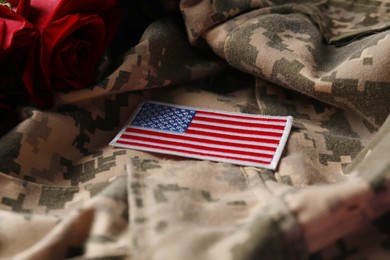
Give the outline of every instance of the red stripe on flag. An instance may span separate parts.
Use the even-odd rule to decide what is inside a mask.
[[[221,116],[227,116],[231,118],[241,119],[245,119],[245,120],[249,118],[252,120],[266,121],[270,122],[274,122],[285,123],[286,121],[286,119],[271,118],[265,117],[260,117],[257,115],[250,115],[248,116],[231,114],[227,113],[221,113],[209,111],[202,111],[200,110],[196,112],[196,114],[201,115]]]
[[[251,142],[250,144],[240,143],[235,143],[226,141],[222,141],[206,139],[201,137],[192,137],[187,134],[180,135],[153,131],[140,129],[131,128],[127,128],[125,132],[128,133],[132,133],[144,135],[153,136],[158,138],[159,137],[184,141],[188,141],[202,143],[218,145],[231,146],[243,148],[254,149],[259,149],[274,152],[276,151],[276,147],[272,147],[266,146],[259,144],[255,144],[255,142],[248,138]],[[133,137],[126,134],[122,134],[121,138],[129,139]],[[269,143],[266,139],[264,143]]]
[[[227,133],[206,132],[204,131],[192,129],[187,129],[186,134],[200,135],[212,137],[217,138],[224,138],[233,140],[238,141],[249,141],[266,143],[273,144],[279,144],[279,140],[272,139],[262,138],[260,133],[258,137],[254,135],[247,137],[240,135],[234,135]],[[280,138],[280,136],[275,136],[275,138]],[[264,136],[269,134],[268,131]]]
[[[241,129],[237,128],[237,129],[226,127],[210,125],[207,125],[199,123],[191,123],[188,130],[196,128],[196,130],[205,129],[217,131],[221,131],[229,133],[229,132],[233,133],[242,134],[261,135],[263,135],[275,137],[281,137],[282,133],[269,132],[265,131],[253,130]]]
[[[223,124],[236,126],[245,127],[255,127],[259,128],[283,130],[285,126],[281,125],[270,125],[262,123],[251,123],[247,122],[233,121],[225,119],[220,119],[203,117],[199,117],[197,116],[198,114],[197,113],[193,119],[194,120],[195,120],[203,122],[218,124]]]
[[[193,149],[202,150],[206,152],[209,151],[223,153],[238,155],[269,158],[272,159],[273,155],[274,154],[268,154],[262,153],[260,149],[259,148],[259,152],[252,152],[246,151],[234,150],[234,146],[230,149],[226,148],[220,148],[207,146],[207,143],[203,144],[197,144],[199,145],[185,143],[177,141],[171,141],[159,139],[155,139],[146,137],[138,136],[129,136],[123,135],[122,134],[121,139],[127,139],[131,138],[131,140],[135,140],[145,142],[155,143],[157,145],[168,145],[180,147]],[[139,144],[140,147],[144,144]]]
[[[215,155],[215,154],[210,155],[210,154],[206,152],[202,152],[186,151],[181,149],[173,148],[157,145],[141,144],[129,141],[117,140],[117,143],[125,145],[129,145],[141,148],[143,147],[145,148],[149,148],[153,150],[156,149],[161,150],[170,151],[174,152],[178,154],[196,155],[204,157],[204,156],[208,156],[218,158],[228,159],[233,160],[245,162],[259,163],[260,164],[268,165],[272,162],[270,161],[258,160],[247,158],[242,158],[234,156]]]

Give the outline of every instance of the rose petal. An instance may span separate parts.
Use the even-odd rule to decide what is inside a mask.
[[[56,21],[51,23],[47,26],[42,34],[42,46],[46,47],[41,49],[41,61],[42,69],[45,75],[55,76],[57,78],[61,78],[68,83],[74,88],[81,88],[86,86],[86,82],[93,79],[87,78],[85,73],[94,67],[94,64],[98,61],[104,50],[100,44],[105,35],[105,28],[103,22],[98,16],[92,15],[87,16],[77,14],[75,15],[68,15]],[[83,42],[83,49],[89,53],[85,55],[86,59],[80,63],[80,59],[81,55],[78,49]],[[78,73],[74,71],[79,69],[83,66],[85,67],[83,73]],[[65,54],[69,57],[64,59]],[[65,60],[66,64],[62,64]],[[94,44],[93,48],[90,47]],[[53,88],[59,88],[55,86]]]
[[[72,87],[76,89],[84,88],[84,87],[92,82],[94,77],[94,66],[90,66],[91,62],[91,47],[89,42],[81,40],[76,39],[72,39],[64,43],[62,50],[52,58],[56,60],[51,62],[56,64],[56,65],[52,72],[54,77],[61,79],[64,83],[63,85],[60,81],[56,81],[56,89],[67,88]],[[82,54],[79,53],[81,50]]]
[[[4,6],[0,6],[0,60],[1,65],[0,74],[0,86],[2,91],[11,85],[20,84],[24,67],[25,67],[25,58],[31,50],[37,39],[37,33],[33,26],[21,16]],[[18,3],[22,3],[25,1],[21,1]]]
[[[31,6],[33,6],[35,10],[39,10],[39,16],[37,13],[31,17],[33,23],[39,31],[41,30],[50,23],[70,14],[76,14],[78,13],[88,15],[97,15],[102,19],[106,30],[106,36],[100,44],[106,48],[115,36],[118,27],[121,20],[121,12],[119,8],[119,0],[60,0],[56,1],[50,0],[31,0]]]
[[[55,89],[60,89],[65,87],[82,88],[91,83],[94,78],[95,66],[114,37],[121,21],[121,13],[119,9],[119,0],[31,0],[31,7],[29,19],[39,31],[41,34],[41,45],[35,57],[28,58],[31,68],[25,72],[23,79],[26,83],[34,101],[42,107],[49,103],[45,98],[53,97],[53,93]],[[87,63],[83,71],[83,75],[78,77],[73,77],[69,75],[80,75],[78,68]],[[88,17],[98,17],[101,22],[86,22]],[[66,59],[66,53],[70,53],[73,51],[79,54],[72,54]],[[89,55],[83,56],[82,52],[89,52]],[[89,42],[90,49],[83,41]],[[75,42],[72,42],[72,37],[75,37]],[[79,21],[82,16],[84,21]],[[40,59],[38,63],[36,59]]]
[[[52,17],[54,13],[54,11],[61,2],[62,1],[48,0],[31,0],[31,6],[32,8],[29,17],[29,21],[34,24],[34,25],[39,31],[49,23],[52,21]]]
[[[29,4],[31,4],[30,0],[20,0],[16,1],[9,1],[11,4],[11,6],[16,6],[17,4],[16,13],[26,18],[29,16],[31,5]]]
[[[0,6],[1,27],[2,25],[1,31],[0,46],[1,50],[5,51],[13,45],[12,41],[13,41],[16,35],[20,32],[25,35],[26,29],[34,33],[35,30],[32,24],[31,24],[21,16],[11,11],[8,7],[4,6]]]
[[[81,77],[85,72],[89,66],[89,62],[91,58],[91,43],[87,41],[78,39],[74,39],[72,40],[67,42],[67,43],[60,51],[57,56],[57,65],[63,65],[64,67],[61,71],[68,72],[68,76],[75,77]]]
[[[50,79],[44,76],[42,70],[39,65],[39,59],[36,58],[39,53],[39,45],[35,44],[37,45],[33,45],[32,51],[27,55],[25,68],[22,78],[26,89],[30,95],[34,105],[42,109],[46,109],[52,107],[54,104],[54,91],[50,87]]]

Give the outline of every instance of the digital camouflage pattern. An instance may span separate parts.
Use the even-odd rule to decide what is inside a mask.
[[[102,75],[98,84],[82,90],[57,93],[55,108],[45,112],[32,107],[19,107],[20,124],[0,138],[0,259],[211,259],[388,259],[390,255],[390,78],[390,33],[390,2],[385,0],[330,1],[232,0],[169,0],[143,1],[122,1],[126,17],[111,50],[101,64]],[[175,104],[240,112],[294,117],[294,124],[280,163],[274,172],[264,169],[189,159],[112,147],[108,144],[126,122],[138,104],[145,100],[156,100]]]

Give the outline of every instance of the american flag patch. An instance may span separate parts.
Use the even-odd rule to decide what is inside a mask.
[[[127,124],[112,141],[109,145],[166,154],[170,154],[193,158],[231,163],[241,165],[260,167],[274,170],[280,158],[292,126],[292,116],[282,117],[235,113],[194,108],[149,101],[140,105]]]

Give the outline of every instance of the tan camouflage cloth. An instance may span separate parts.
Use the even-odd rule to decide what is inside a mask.
[[[122,1],[126,16],[110,53],[122,59],[110,59],[108,55],[99,68],[104,72],[96,85],[80,90],[57,92],[55,108],[48,110],[39,110],[33,107],[19,107],[20,124],[0,138],[0,259],[154,259],[168,260],[324,259],[390,259],[390,0],[299,0],[293,1],[271,0],[168,0],[143,1]],[[212,162],[113,147],[108,144],[124,125],[139,103],[146,100],[151,100],[202,108],[257,114],[295,117],[293,127],[277,169],[273,171],[224,163]]]

